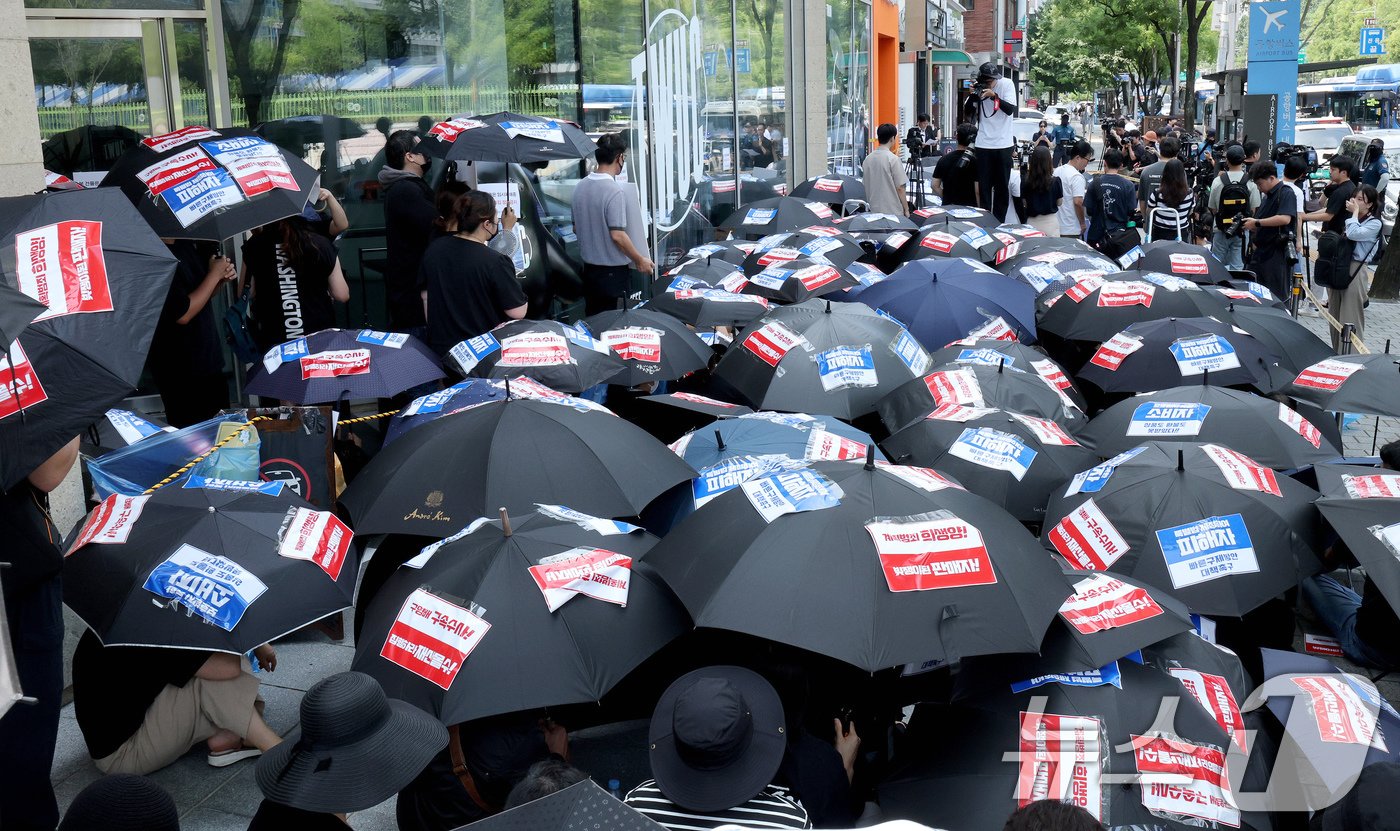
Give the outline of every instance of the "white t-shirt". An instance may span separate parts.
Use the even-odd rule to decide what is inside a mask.
[[[1011,114],[1005,113],[1000,107],[994,106],[992,98],[976,102],[980,108],[980,118],[977,123],[978,132],[974,147],[986,149],[1010,148],[1013,144],[1013,137],[1011,125],[1018,105],[1015,86],[1009,79],[1002,78],[995,81],[993,88],[996,99],[1011,103],[1013,110]]]
[[[1081,232],[1080,222],[1075,207],[1074,198],[1084,198],[1087,188],[1087,182],[1085,176],[1070,164],[1064,164],[1054,170],[1054,174],[1062,182],[1063,198],[1057,212],[1060,234],[1078,236]]]

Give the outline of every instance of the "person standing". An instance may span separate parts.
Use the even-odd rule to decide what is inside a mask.
[[[1037,127],[1037,132],[1033,135],[1030,143],[1032,150],[1041,147],[1053,148],[1054,142],[1047,121],[1042,120]]]
[[[191,240],[163,240],[179,262],[158,319],[147,360],[147,364],[161,398],[167,422],[177,428],[189,426],[213,417],[230,404],[220,335],[210,301],[224,283],[236,279],[237,273],[231,260],[220,255],[208,256]]]
[[[1013,193],[1017,215],[1025,222],[1031,225],[1047,236],[1058,236],[1059,228],[1058,213],[1063,194],[1061,180],[1054,174],[1051,150],[1047,147],[1038,147],[1032,152],[1026,175],[1019,178],[1019,193]]]
[[[1300,215],[1294,226],[1295,240],[1301,240],[1306,247],[1306,224],[1301,218],[1307,202],[1303,187],[1297,184],[1301,181],[1307,185],[1308,168],[1306,159],[1296,154],[1289,157],[1283,165],[1282,176],[1284,185],[1292,191]],[[1314,294],[1325,307],[1327,301],[1327,289],[1319,285],[1315,285]],[[1301,256],[1293,267],[1293,278],[1300,278],[1304,273],[1304,264]],[[1307,302],[1310,310],[1303,313],[1310,314],[1317,310],[1312,300]]]
[[[56,746],[63,690],[62,537],[50,518],[48,496],[64,479],[78,457],[78,441],[76,437],[0,497],[0,533],[6,544],[0,559],[7,563],[0,580],[19,683],[25,694],[36,701],[11,707],[0,719],[0,828],[17,831],[52,831],[60,818],[50,775]]]
[[[1303,206],[1299,206],[1302,220],[1306,222],[1322,222],[1322,231],[1332,231],[1338,234],[1343,234],[1350,211],[1347,207],[1357,186],[1353,180],[1354,162],[1346,156],[1334,155],[1329,164],[1329,173],[1330,183],[1324,190],[1325,205],[1318,211],[1301,213]]]
[[[1085,209],[1085,197],[1087,190],[1087,183],[1084,172],[1094,155],[1092,147],[1088,141],[1080,140],[1075,143],[1070,153],[1068,161],[1055,169],[1054,174],[1061,184],[1063,197],[1058,213],[1059,235],[1063,237],[1082,238],[1088,230]]]
[[[1296,221],[1298,210],[1293,192],[1288,187],[1282,187],[1276,167],[1272,164],[1255,164],[1249,173],[1261,195],[1262,202],[1254,217],[1245,220],[1245,229],[1254,233],[1254,251],[1250,260],[1250,270],[1254,271],[1258,281],[1280,298],[1287,296],[1289,271],[1288,254],[1289,230]]]
[[[243,246],[244,272],[239,285],[240,294],[246,281],[252,280],[252,306],[256,323],[255,338],[259,348],[266,351],[279,344],[332,327],[336,322],[333,302],[348,303],[350,292],[332,242],[317,232],[302,217],[290,217],[257,230]]]
[[[896,216],[908,216],[909,209],[906,191],[908,180],[904,165],[897,156],[898,132],[894,124],[886,123],[878,126],[876,133],[878,147],[866,157],[862,164],[862,178],[866,193],[869,212],[888,214]]]
[[[1139,212],[1147,215],[1149,199],[1159,186],[1164,171],[1168,162],[1177,158],[1180,150],[1180,145],[1177,139],[1169,137],[1162,140],[1160,147],[1160,157],[1155,161],[1143,167],[1139,175]]]
[[[1195,196],[1187,180],[1184,166],[1179,159],[1172,158],[1164,166],[1159,185],[1150,195],[1148,200],[1149,220],[1149,241],[1172,240],[1192,243],[1192,217],[1195,205]]]
[[[572,217],[584,266],[585,316],[616,309],[630,288],[629,264],[650,278],[656,267],[646,253],[637,249],[628,234],[626,194],[617,184],[616,177],[622,172],[628,148],[625,137],[615,132],[600,137],[596,153],[597,169],[580,182],[575,190],[572,206]]]
[[[1120,233],[1128,230],[1135,214],[1137,192],[1134,184],[1120,173],[1124,163],[1122,150],[1109,149],[1104,152],[1103,162],[1105,170],[1088,184],[1085,196],[1086,213],[1090,219],[1087,240],[1091,245],[1115,259],[1140,242],[1135,231],[1128,235]],[[1127,235],[1130,240],[1119,240]]]
[[[1211,184],[1208,200],[1210,210],[1215,219],[1211,245],[1211,251],[1229,270],[1243,270],[1244,235],[1242,231],[1227,235],[1227,230],[1235,223],[1253,215],[1260,205],[1260,196],[1257,187],[1250,181],[1244,168],[1244,149],[1236,144],[1229,147],[1225,154],[1227,170],[1220,173]]]
[[[390,327],[395,331],[422,336],[425,322],[417,284],[420,263],[433,234],[435,211],[433,195],[426,178],[432,164],[432,158],[418,149],[421,137],[413,130],[398,130],[390,135],[385,147],[385,165],[377,176],[382,188],[385,216],[386,262],[384,271]]]
[[[964,205],[970,207],[978,207],[978,170],[976,157],[971,148],[977,133],[976,127],[968,123],[958,124],[956,133],[957,149],[941,157],[935,166],[932,179],[932,192],[941,198],[943,205]]]
[[[1390,177],[1388,160],[1384,152],[1384,140],[1375,137],[1369,144],[1361,164],[1361,183],[1375,188],[1377,192],[1384,196]]]
[[[1349,214],[1344,222],[1344,235],[1354,243],[1352,262],[1348,263],[1351,280],[1346,289],[1330,292],[1328,307],[1340,325],[1353,324],[1356,339],[1364,340],[1364,310],[1368,295],[1370,266],[1379,250],[1382,228],[1380,196],[1372,186],[1360,185],[1345,206]],[[1332,330],[1333,349],[1340,352],[1342,343],[1340,331]]]
[[[1013,144],[1012,123],[1017,111],[1017,96],[1014,83],[1002,76],[1000,69],[993,62],[986,62],[979,67],[976,94],[969,98],[966,105],[972,120],[978,127],[975,150],[978,160],[981,207],[990,209],[1000,222],[1005,222],[1009,200],[1009,186]]]
[[[1087,104],[1080,105],[1080,116],[1083,138],[1087,141],[1089,137],[1092,124],[1093,114],[1093,107]]]
[[[1072,146],[1078,137],[1070,123],[1070,115],[1067,111],[1061,114],[1060,124],[1053,128],[1050,134],[1054,144],[1054,156],[1053,163],[1058,166],[1064,163],[1072,151]]]

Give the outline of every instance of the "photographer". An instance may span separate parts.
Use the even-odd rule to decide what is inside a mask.
[[[1244,167],[1244,149],[1238,145],[1232,145],[1225,152],[1227,170],[1219,174],[1211,184],[1208,199],[1209,208],[1215,219],[1215,229],[1212,236],[1211,251],[1229,270],[1243,270],[1244,229],[1243,220],[1257,212],[1261,201],[1258,189],[1249,179]]]
[[[1205,134],[1205,139],[1198,147],[1195,154],[1195,161],[1200,165],[1205,165],[1213,168],[1217,165],[1216,156],[1216,151],[1217,133],[1215,129],[1208,129]]]
[[[978,160],[980,196],[982,208],[989,208],[999,221],[1005,221],[1009,199],[1008,185],[1012,160],[1012,121],[1017,111],[1017,96],[1014,84],[1001,76],[1001,71],[994,63],[986,62],[979,69],[974,94],[966,101],[965,108],[970,120],[977,125],[978,133],[975,142],[975,153]]]
[[[957,149],[941,157],[934,168],[932,182],[933,193],[941,198],[943,206],[962,205],[975,208],[978,204],[978,170],[976,157],[971,148],[978,131],[973,124],[964,123],[958,125],[956,133]]]
[[[938,130],[930,125],[930,116],[926,113],[920,113],[917,118],[917,125],[909,130],[906,137],[906,144],[910,152],[910,157],[914,159],[932,156],[938,143]]]
[[[1261,194],[1262,202],[1254,217],[1244,220],[1245,229],[1253,234],[1254,251],[1250,259],[1250,267],[1259,282],[1280,298],[1287,296],[1289,275],[1291,271],[1289,248],[1298,212],[1295,196],[1290,188],[1283,186],[1274,163],[1257,164],[1250,170],[1250,178]]]

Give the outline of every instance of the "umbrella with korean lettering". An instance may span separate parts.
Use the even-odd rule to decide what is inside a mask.
[[[1031,259],[1036,255],[1059,252],[1078,257],[1103,257],[1086,243],[1076,238],[1049,237],[1030,226],[1001,225],[993,230],[994,235],[1006,245],[999,253],[995,263],[1000,270]],[[1043,259],[1035,261],[1049,262]]]
[[[995,409],[944,405],[885,439],[881,446],[896,462],[927,466],[952,475],[971,489],[999,505],[1023,522],[1039,522],[1045,518],[1045,505],[1052,491],[1062,487],[1077,472],[1095,464],[1099,458],[1053,420]]]
[[[715,367],[714,377],[728,385],[744,401],[759,409],[828,415],[849,420],[874,411],[879,400],[928,366],[926,352],[909,333],[897,322],[862,305],[813,299],[799,304],[775,308],[762,319],[750,325]]]
[[[352,605],[358,570],[358,549],[351,545],[353,532],[329,511],[319,511],[278,482],[249,482],[193,477],[142,496],[113,495],[97,505],[67,541],[64,575],[64,601],[106,645],[139,645],[242,653]]]
[[[113,189],[93,189],[0,199],[0,284],[10,290],[0,300],[7,351],[0,351],[0,490],[9,489],[138,387],[150,344],[177,262],[129,202]],[[31,321],[22,330],[13,328],[27,315]],[[44,305],[37,315],[33,301]]]
[[[710,329],[720,326],[730,327],[747,325],[768,313],[772,305],[765,297],[698,285],[690,287],[676,288],[654,295],[638,307],[667,314],[698,329]],[[743,278],[742,272],[737,272],[739,279]]]
[[[1121,573],[1169,591],[1198,614],[1240,617],[1323,569],[1315,551],[1320,539],[1319,521],[1312,504],[1317,492],[1220,443],[1178,444],[1150,442],[1137,449],[1076,475],[1064,491],[1052,494],[1043,524],[1042,543],[1076,568]]]
[[[384,444],[387,445],[408,431],[464,408],[489,401],[503,400],[507,394],[506,382],[490,379],[470,378],[414,399],[392,416],[385,431]]]
[[[101,185],[119,187],[161,238],[223,241],[257,227],[300,213],[319,188],[319,173],[299,157],[248,129],[193,126],[145,139],[116,162],[103,180]]]
[[[998,265],[997,269],[1002,273],[1028,285],[1041,294],[1056,288],[1066,290],[1085,277],[1101,277],[1119,270],[1116,263],[1094,252],[1079,252],[1054,250],[1028,254]]]
[[[758,246],[754,240],[731,239],[704,243],[694,246],[686,251],[683,259],[710,259],[721,260],[738,265],[743,263],[744,259]]]
[[[569,121],[505,112],[486,115],[468,115],[458,116],[435,124],[417,145],[429,154],[447,160],[476,161],[511,163],[580,159],[590,157],[598,147],[579,126]]]
[[[628,386],[676,379],[706,367],[714,351],[685,325],[670,315],[639,308],[602,312],[586,319],[581,323],[626,365],[626,371],[612,378],[612,383]]]
[[[831,262],[820,256],[773,263],[748,276],[747,281],[740,291],[745,294],[761,297],[777,303],[792,304],[818,297],[823,297],[850,289],[861,287],[861,282],[846,269]]]
[[[926,349],[935,350],[963,337],[1005,338],[1031,343],[1035,340],[1035,292],[1030,287],[1007,278],[978,260],[959,258],[931,258],[911,261],[899,267],[887,279],[858,292],[857,301],[892,316],[901,322]]]
[[[1196,383],[1224,386],[1247,386],[1259,390],[1272,389],[1271,377],[1279,359],[1251,336],[1236,330],[1228,324],[1206,318],[1170,318],[1133,324],[1100,345],[1092,357],[1076,373],[1077,377],[1105,392],[1146,392]]]
[[[1034,651],[1069,589],[1054,562],[1031,553],[1029,533],[1002,509],[928,469],[874,462],[826,462],[747,481],[712,500],[684,519],[645,558],[677,593],[698,626],[742,632],[830,656],[871,672],[905,663],[997,652]]]
[[[1170,442],[1210,442],[1234,449],[1267,466],[1281,471],[1337,459],[1342,454],[1311,421],[1286,404],[1241,390],[1197,383],[1138,395],[1116,403],[1093,418],[1078,434],[1082,442],[1106,459],[1149,441]]]
[[[577,393],[602,383],[613,382],[628,371],[628,366],[614,351],[583,328],[555,321],[513,320],[487,333],[459,342],[448,353],[445,362],[464,376],[500,379],[524,375],[560,392]]]
[[[451,724],[511,712],[597,701],[639,664],[689,628],[688,616],[667,587],[642,560],[656,538],[626,523],[596,518],[561,506],[529,505],[507,519],[479,519],[454,526],[452,536],[431,545],[396,570],[371,600],[357,644],[353,668],[376,678],[390,697],[402,699]]]
[[[175,432],[175,428],[152,416],[121,408],[111,408],[87,428],[81,437],[80,452],[89,457],[99,456],[111,451],[128,447],[153,436]]]
[[[1142,256],[1132,265],[1135,270],[1151,271],[1175,275],[1203,285],[1221,284],[1230,279],[1230,272],[1222,262],[1214,256],[1210,248],[1176,240],[1159,240],[1142,245]]]
[[[661,277],[652,283],[652,294],[659,294],[668,291],[687,288],[718,288],[723,289],[730,285],[740,285],[739,281],[744,275],[740,264],[712,255],[713,256],[689,258],[665,271]]]
[[[859,177],[826,172],[809,178],[797,184],[791,192],[791,196],[837,205],[841,204],[848,200],[866,200],[866,190],[863,182]]]
[[[865,256],[866,252],[855,237],[836,228],[826,227],[812,227],[791,232],[774,234],[757,241],[757,246],[743,262],[745,273],[752,275],[772,266],[782,266],[791,261],[825,261],[843,269]]]
[[[992,236],[988,230],[973,223],[961,221],[952,221],[925,226],[909,241],[898,247],[898,259],[905,263],[915,260],[927,258],[967,258],[990,265],[1005,247],[1004,243]]]
[[[877,410],[883,423],[893,433],[921,419],[941,405],[992,407],[1055,421],[1075,434],[1085,425],[1086,418],[1075,402],[1056,382],[1051,372],[1029,371],[1008,361],[991,366],[975,363],[945,364],[895,389],[878,403]]]
[[[1064,339],[1103,343],[1133,323],[1170,318],[1212,317],[1222,320],[1226,319],[1226,303],[1220,298],[1183,279],[1149,272],[1118,272],[1107,276],[1078,282],[1039,315],[1038,330]]]
[[[1087,411],[1083,397],[1061,365],[1047,355],[1041,347],[1026,345],[1014,340],[989,338],[974,338],[968,337],[953,342],[931,353],[933,364],[939,366],[950,364],[981,365],[996,368],[1004,364],[1009,368],[1035,373],[1053,387],[1061,391],[1082,411]]]
[[[954,205],[950,206],[935,205],[922,207],[912,211],[909,218],[923,228],[941,226],[954,221],[963,222],[989,229],[997,228],[1000,223],[991,211],[975,207]]]
[[[1220,319],[1246,331],[1280,359],[1280,364],[1296,374],[1305,368],[1336,354],[1328,343],[1284,311],[1237,302],[1232,302],[1227,308],[1227,316]]]
[[[49,311],[48,305],[29,296],[7,282],[0,282],[0,343],[11,344],[17,340],[21,331],[41,315]]]
[[[1288,312],[1288,306],[1282,299],[1275,297],[1268,288],[1257,282],[1244,280],[1229,280],[1222,284],[1202,286],[1206,291],[1220,296],[1233,303],[1284,312]]]
[[[877,788],[883,815],[971,831],[1001,831],[1010,812],[1038,799],[1055,799],[1079,805],[1109,828],[1192,829],[1210,827],[1270,828],[1267,818],[1241,813],[1232,800],[1226,766],[1230,737],[1205,708],[1182,693],[1179,682],[1166,673],[1124,658],[1092,672],[1009,678],[993,691],[957,705],[921,704],[914,710],[906,736],[913,751]],[[1152,784],[1150,775],[1167,784]]]
[[[1303,369],[1281,392],[1329,411],[1381,416],[1400,416],[1400,355],[1384,354],[1351,354],[1326,358]]]
[[[1349,465],[1320,465],[1315,468],[1323,497],[1315,503],[1323,517],[1341,538],[1357,561],[1365,569],[1367,578],[1393,608],[1400,607],[1400,472]]]
[[[731,231],[736,237],[754,240],[772,234],[793,231],[810,226],[830,226],[836,217],[830,206],[824,203],[796,197],[776,197],[744,204],[727,217],[719,226],[723,230]]]
[[[441,538],[468,521],[502,508],[523,512],[539,501],[563,504],[600,516],[635,516],[663,491],[695,477],[695,471],[660,442],[596,403],[577,398],[543,395],[526,399],[519,398],[519,381],[510,382],[510,399],[482,403],[413,429],[379,452],[346,489],[340,499],[358,533],[404,533]]]
[[[425,344],[411,335],[370,330],[327,329],[273,347],[264,356],[261,367],[255,369],[246,387],[249,393],[301,404],[335,403],[343,399],[389,398],[403,391],[445,377],[438,358]]]
[[[704,179],[699,182],[694,194],[695,206],[711,223],[721,222],[733,212],[738,201],[747,204],[755,201],[780,197],[784,194],[778,188],[783,182],[758,177],[747,171],[736,177],[726,174]]]
[[[901,215],[882,213],[863,212],[837,220],[836,227],[845,232],[863,238],[875,239],[878,235],[883,235],[898,231],[917,232],[921,226],[912,218]]]

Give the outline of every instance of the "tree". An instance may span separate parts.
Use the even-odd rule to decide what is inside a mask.
[[[1378,267],[1369,292],[1371,298],[1383,300],[1393,300],[1400,299],[1400,222],[1396,222],[1385,252]]]
[[[301,0],[280,0],[280,14],[272,14],[268,8],[269,0],[221,0],[231,73],[238,84],[248,124],[255,125],[262,121],[262,106],[264,98],[271,95],[282,75],[293,26],[301,7]]]
[[[781,0],[739,0],[738,7],[741,11],[757,29],[764,46],[763,62],[765,70],[765,80],[763,86],[770,89],[773,85],[774,36]]]
[[[1184,0],[1184,19],[1186,30],[1186,43],[1187,59],[1185,74],[1188,90],[1194,90],[1194,82],[1197,75],[1200,52],[1200,33],[1203,25],[1210,17],[1213,0]],[[1188,132],[1194,129],[1195,104],[1193,91],[1189,95],[1191,106],[1182,106],[1184,118],[1183,125]]]

